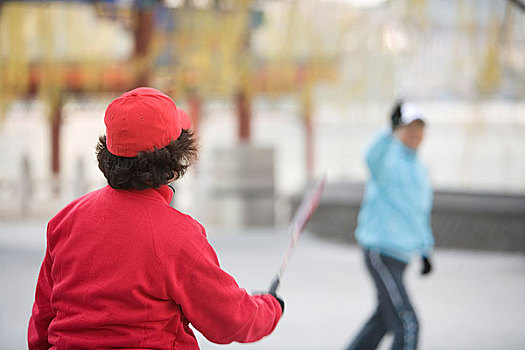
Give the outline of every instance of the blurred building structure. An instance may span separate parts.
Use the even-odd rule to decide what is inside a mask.
[[[361,155],[376,130],[387,125],[387,116],[393,100],[403,96],[420,104],[430,122],[421,156],[429,166],[434,185],[439,189],[472,192],[525,193],[525,14],[513,2],[486,0],[406,0],[374,1],[312,0],[296,1],[174,0],[162,2],[105,1],[93,2],[3,2],[0,6],[0,146],[4,151],[0,156],[0,216],[15,215],[24,207],[34,215],[47,215],[77,194],[81,177],[83,188],[93,189],[105,183],[95,163],[94,148],[98,135],[104,132],[102,118],[105,106],[115,95],[147,79],[150,85],[167,92],[190,113],[201,140],[200,165],[178,184],[178,204],[206,219],[217,187],[217,154],[228,148],[234,152],[242,142],[258,149],[272,149],[268,168],[274,176],[270,193],[277,201],[303,189],[310,176],[326,173],[330,182],[361,182],[367,178]],[[33,190],[24,192],[20,174],[26,168],[29,160]],[[147,46],[140,37],[139,22],[146,28]],[[54,181],[60,183],[61,191],[57,196],[52,189]],[[19,197],[31,193],[31,206]],[[277,221],[282,215],[283,210],[277,209]]]

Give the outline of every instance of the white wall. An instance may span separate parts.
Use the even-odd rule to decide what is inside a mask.
[[[473,103],[428,101],[419,103],[427,118],[428,126],[421,152],[422,159],[429,169],[435,188],[504,193],[525,193],[525,103],[494,101]],[[50,136],[45,105],[35,101],[14,103],[8,110],[0,126],[0,215],[15,214],[24,180],[20,176],[22,154],[30,156],[32,177],[35,184],[34,199],[37,212],[47,205],[54,208],[79,195],[79,180],[89,190],[105,185],[105,180],[96,165],[95,146],[99,135],[104,133],[103,116],[106,105],[111,99],[106,97],[80,101],[71,100],[64,107],[64,120],[61,139],[61,183],[63,191],[60,198],[51,199]],[[327,102],[317,104],[314,113],[315,147],[315,174],[328,174],[329,181],[365,181],[367,175],[362,159],[365,148],[375,133],[387,125],[390,103],[332,104]],[[302,189],[306,180],[304,129],[298,105],[291,99],[269,100],[259,99],[254,104],[252,142],[256,145],[275,147],[276,189],[278,195],[288,195]],[[200,159],[197,167],[178,183],[179,205],[192,211],[206,210],[204,205],[212,182],[212,155],[215,148],[235,145],[237,141],[237,125],[234,105],[215,101],[204,106],[200,132]],[[81,158],[85,170],[80,175],[78,163]]]

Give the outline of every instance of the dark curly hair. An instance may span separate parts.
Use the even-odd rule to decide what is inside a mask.
[[[112,188],[119,189],[131,189],[142,190],[150,188],[157,188],[183,176],[186,170],[197,158],[197,149],[196,140],[192,132],[183,130],[178,139],[173,141],[165,147],[161,149],[156,148],[152,151],[139,152],[136,157],[123,157],[114,155],[108,151],[106,144],[106,135],[100,136],[96,148],[96,152],[99,168],[107,179],[108,183]]]

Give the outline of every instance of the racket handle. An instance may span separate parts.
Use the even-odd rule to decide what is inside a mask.
[[[279,276],[276,276],[276,277],[272,283],[269,290],[268,294],[270,294],[275,295],[278,288],[280,284],[280,280]]]

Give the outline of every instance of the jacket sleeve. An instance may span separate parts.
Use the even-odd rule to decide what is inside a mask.
[[[49,253],[49,249],[46,249],[46,253],[41,267],[37,283],[35,295],[35,301],[32,310],[32,314],[29,322],[28,335],[28,346],[29,350],[48,349],[52,346],[48,342],[48,327],[54,317],[55,316],[50,304],[50,299],[52,287],[51,271],[52,259]]]
[[[172,280],[170,284],[174,287],[171,291],[172,298],[181,306],[183,314],[196,329],[212,342],[220,344],[227,344],[234,341],[244,343],[256,341],[269,334],[273,331],[282,315],[282,311],[279,303],[272,295],[250,295],[243,289],[239,287],[233,277],[220,268],[218,260],[214,250],[206,240],[198,256],[179,281]]]
[[[385,157],[392,142],[393,138],[392,132],[389,130],[384,130],[379,133],[368,148],[365,155],[365,160],[368,168],[372,177],[377,180],[381,174]]]
[[[434,246],[434,239],[432,233],[433,232],[429,229],[425,234],[422,255],[428,257],[430,256],[433,250]]]
[[[429,257],[433,250],[435,242],[431,226],[431,216],[432,210],[433,196],[432,189],[429,189],[429,196],[428,210],[426,214],[426,225],[427,229],[423,233],[423,244],[422,255]]]

